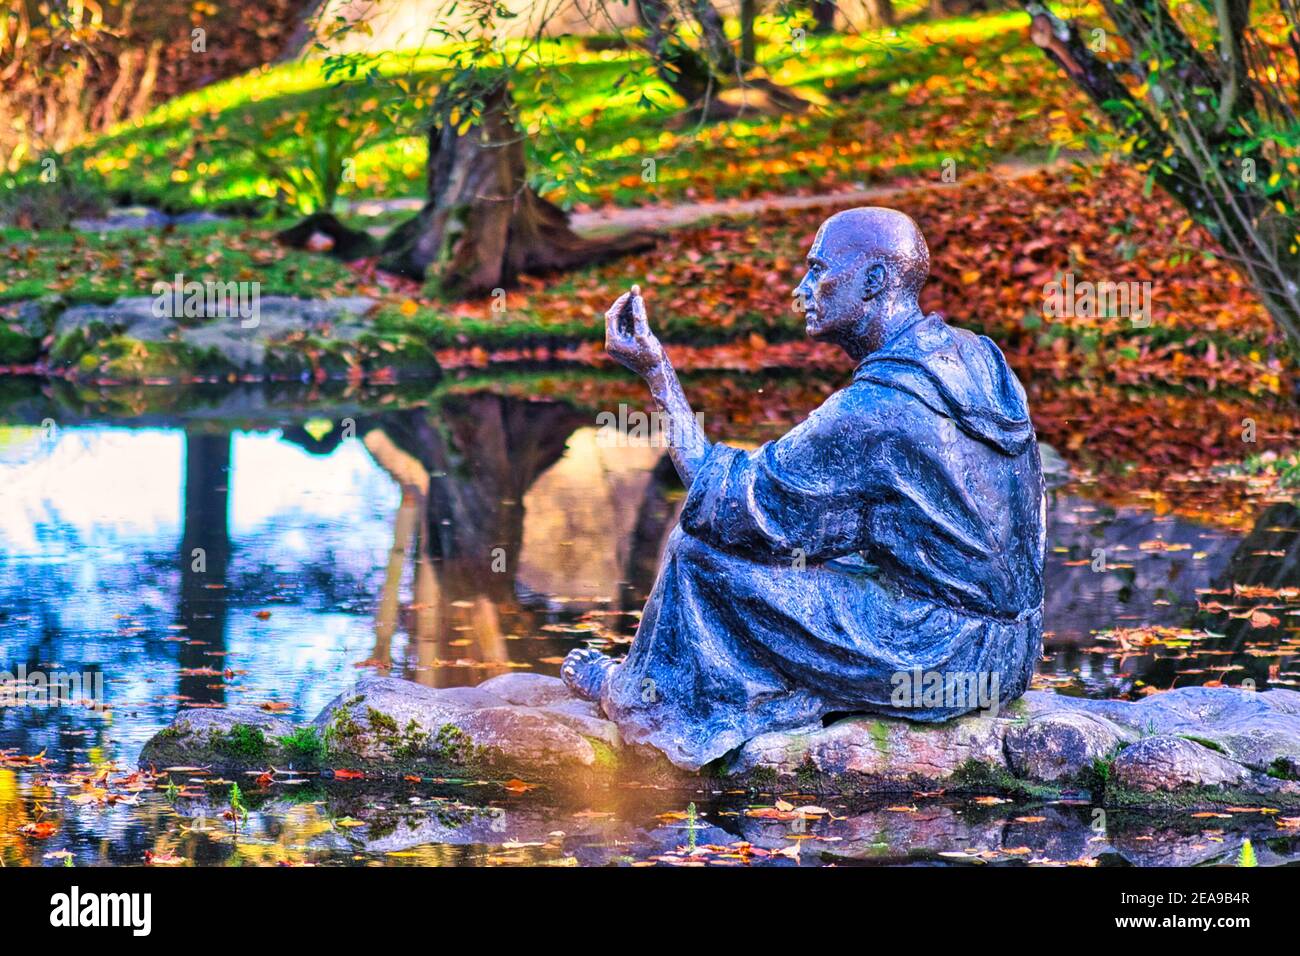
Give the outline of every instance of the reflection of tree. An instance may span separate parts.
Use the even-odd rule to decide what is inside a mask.
[[[508,660],[503,619],[514,623],[520,632],[536,633],[540,612],[516,584],[523,535],[524,497],[535,480],[564,454],[566,440],[588,418],[567,404],[520,399],[483,393],[446,399],[436,417],[415,410],[361,423],[359,431],[372,455],[403,488],[403,501],[395,520],[394,546],[377,617],[377,659],[386,660],[397,617],[397,592],[409,548],[414,544],[415,562],[412,641],[416,679],[442,682],[446,677],[429,667],[434,660],[468,656],[459,647],[472,648],[479,662],[504,664]],[[423,521],[414,520],[419,504],[423,504]]]
[[[1224,572],[1212,582],[1212,588],[1222,592],[1234,592],[1234,586],[1274,589],[1300,586],[1300,509],[1289,503],[1278,503],[1266,510],[1256,521],[1253,529],[1236,547]],[[1264,687],[1269,679],[1272,655],[1259,653],[1261,647],[1279,647],[1286,635],[1276,627],[1255,627],[1247,613],[1256,602],[1234,596],[1219,598],[1223,604],[1241,608],[1236,617],[1202,611],[1190,616],[1189,626],[1204,628],[1223,637],[1198,643],[1189,653],[1194,656],[1200,651],[1209,652],[1201,665],[1210,672],[1200,676],[1202,680],[1220,677],[1213,669],[1234,665],[1240,668],[1226,678],[1225,683],[1236,684],[1245,679],[1254,680],[1257,687]],[[1187,678],[1185,659],[1158,656],[1140,676],[1156,687],[1181,686],[1199,681]]]
[[[529,401],[487,394],[452,400],[443,407],[446,436],[435,432],[427,446],[431,477],[427,516],[431,555],[443,565],[444,585],[455,591],[484,591],[495,598],[512,596],[523,534],[524,496],[536,478],[562,457],[569,435],[589,420],[566,403]],[[498,569],[504,557],[505,573]]]
[[[1241,585],[1280,588],[1300,585],[1300,510],[1293,503],[1279,503],[1270,507],[1256,522],[1255,526],[1235,551],[1229,564],[1226,581],[1218,585],[1229,589],[1234,582]]]
[[[181,580],[178,622],[186,627],[187,642],[180,645],[178,662],[183,669],[220,668],[221,657],[210,653],[225,651],[225,628],[227,608],[226,581],[230,552],[228,521],[228,488],[230,461],[230,433],[205,433],[195,428],[187,428],[184,500],[184,525],[180,553]],[[219,676],[181,676],[177,693],[198,703],[222,703],[226,697]]]

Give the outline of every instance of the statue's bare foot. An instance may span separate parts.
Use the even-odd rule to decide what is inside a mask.
[[[590,701],[599,701],[605,683],[616,662],[599,651],[592,648],[579,648],[569,652],[561,666],[561,676],[569,690],[580,698]]]

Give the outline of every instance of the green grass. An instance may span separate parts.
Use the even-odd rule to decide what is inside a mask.
[[[325,748],[324,744],[315,727],[310,726],[301,726],[296,728],[292,734],[278,738],[278,742],[281,748],[295,760],[303,763],[314,764],[320,761],[325,755]]]
[[[893,35],[807,37],[805,50],[792,48],[789,25],[767,18],[760,23],[760,61],[775,80],[826,105],[803,116],[753,117],[700,129],[668,130],[666,123],[680,108],[639,50],[592,50],[575,37],[546,42],[534,57],[544,65],[520,73],[514,90],[528,128],[534,184],[564,204],[596,199],[629,205],[678,199],[693,190],[722,196],[810,187],[937,169],[946,157],[967,165],[1011,154],[1040,153],[1049,139],[1044,102],[1055,96],[1068,109],[1069,84],[1023,36],[1027,17],[1019,10],[904,26]],[[379,127],[353,157],[357,181],[344,185],[344,199],[419,195],[423,187],[425,148],[419,124],[448,63],[443,51],[385,54],[380,73],[409,82],[414,92],[403,97],[358,80],[334,90],[318,60],[271,66],[176,98],[134,124],[122,126],[64,156],[79,177],[97,179],[120,201],[146,202],[173,209],[200,208],[263,211],[274,206],[279,182],[247,144],[253,136],[284,163],[301,165],[313,149],[316,120],[341,104]],[[643,159],[656,159],[656,182],[642,181]]]
[[[268,743],[262,730],[255,726],[244,724],[234,724],[227,733],[218,737],[214,735],[214,745],[224,753],[244,761],[257,761],[263,759],[267,753]]]
[[[155,281],[171,282],[177,273],[196,281],[259,281],[262,295],[282,294],[318,297],[324,294],[342,294],[355,283],[355,277],[341,264],[325,256],[286,249],[273,242],[273,223],[263,226],[234,222],[177,227],[173,232],[128,231],[100,234],[65,232],[32,233],[15,229],[0,229],[0,302],[31,300],[56,293],[72,301],[109,303],[120,297],[150,295]]]

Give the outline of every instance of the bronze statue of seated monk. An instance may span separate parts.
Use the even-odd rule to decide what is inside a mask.
[[[649,323],[638,290],[621,297],[607,314],[607,351],[643,378],[669,422],[670,453],[688,491],[679,526],[673,531],[634,642],[621,664],[589,648],[568,654],[561,673],[574,693],[599,702],[629,743],[655,746],[682,768],[696,769],[761,733],[811,724],[831,713],[870,712],[933,722],[1007,702],[1024,693],[1041,652],[1044,520],[1040,458],[1023,388],[992,341],[923,313],[917,302],[930,265],[925,239],[909,216],[884,208],[858,208],[834,215],[822,225],[807,256],[808,272],[796,290],[811,338],[839,344],[857,365],[851,382],[784,436],[750,452],[707,440]]]

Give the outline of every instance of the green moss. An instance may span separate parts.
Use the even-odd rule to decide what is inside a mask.
[[[1300,809],[1300,795],[1277,793],[1262,793],[1235,788],[1189,787],[1172,792],[1132,791],[1112,783],[1105,796],[1104,805],[1108,807],[1154,810],[1175,813],[1211,808],[1237,806],[1266,806],[1289,810]]]
[[[1078,784],[1088,790],[1096,802],[1102,802],[1113,785],[1114,764],[1117,757],[1129,744],[1121,740],[1104,756],[1094,758],[1091,764],[1079,775]]]
[[[41,349],[40,339],[26,335],[11,329],[6,325],[0,324],[0,365],[12,365],[27,364],[32,362],[39,357]]]
[[[800,790],[809,791],[816,791],[821,788],[822,776],[821,772],[813,762],[810,755],[805,755],[803,762],[798,766],[795,772],[796,783]]]
[[[255,726],[244,724],[235,724],[226,732],[212,735],[212,742],[218,751],[236,759],[253,762],[265,760],[268,750],[268,743],[262,730]]]
[[[89,340],[86,329],[77,328],[58,337],[51,348],[50,353],[50,360],[57,364],[70,364],[83,355],[87,349]]]
[[[124,380],[173,379],[196,373],[208,373],[227,370],[230,366],[215,350],[199,350],[180,342],[145,342],[125,336],[114,336],[96,345],[94,352],[83,356],[79,368],[89,359],[99,359],[91,369],[108,378]]]
[[[489,755],[486,748],[476,746],[471,738],[455,725],[448,723],[440,728],[433,742],[432,751],[435,759],[459,767],[472,767],[484,761]]]
[[[393,747],[394,756],[402,760],[414,759],[424,754],[428,750],[429,734],[421,729],[415,720],[411,719],[398,740]]]
[[[282,749],[296,762],[308,764],[314,764],[322,760],[325,754],[325,746],[315,727],[309,726],[300,726],[292,734],[280,737],[277,742]]]
[[[1221,754],[1226,754],[1226,751],[1222,745],[1215,741],[1205,738],[1192,735],[1180,735],[1185,739],[1194,742],[1201,746]]]
[[[595,761],[592,768],[602,772],[611,773],[619,768],[619,759],[617,754],[611,746],[603,741],[595,738],[586,737],[592,747],[595,754]]]
[[[1059,788],[1034,783],[1017,778],[1007,768],[989,764],[970,758],[961,765],[953,775],[953,779],[957,785],[954,789],[1007,794],[1036,799],[1053,799],[1060,796]]]
[[[778,785],[779,775],[774,767],[761,765],[753,768],[746,776],[747,783],[751,788],[759,791],[768,792],[774,791]]]
[[[1266,774],[1273,778],[1283,780],[1300,780],[1300,775],[1297,775],[1294,762],[1290,758],[1284,757],[1277,757],[1266,770]]]
[[[81,376],[96,376],[125,381],[140,381],[150,379],[177,379],[197,374],[223,374],[235,368],[216,348],[197,348],[181,341],[145,341],[127,336],[96,322],[62,335],[49,351],[51,365],[68,369]]]
[[[398,728],[396,720],[389,715],[380,712],[368,706],[366,710],[367,719],[372,729],[378,734],[398,734]]]
[[[882,754],[888,754],[890,750],[890,733],[888,725],[878,719],[871,722],[870,731],[873,740],[878,751]]]
[[[352,717],[349,709],[354,703],[358,702],[363,698],[357,698],[346,703],[338,709],[328,724],[324,733],[323,742],[327,753],[335,751],[348,741],[362,733],[362,729]]]

